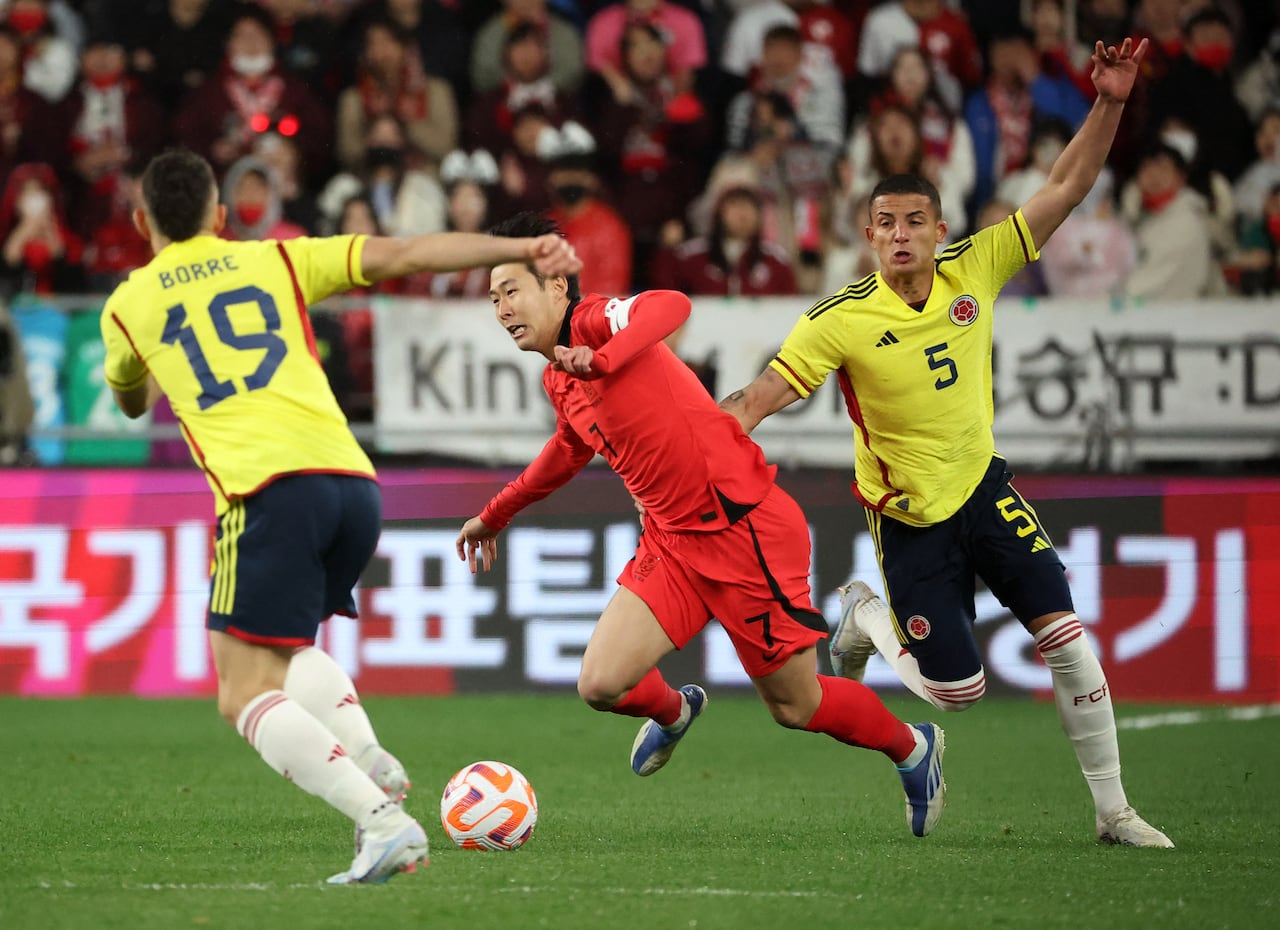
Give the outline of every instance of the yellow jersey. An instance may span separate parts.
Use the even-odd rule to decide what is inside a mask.
[[[1020,210],[1006,220],[959,241],[936,256],[934,281],[925,304],[918,310],[902,301],[877,271],[812,306],[799,320],[770,364],[802,397],[808,397],[835,369],[854,425],[855,463],[854,492],[865,506],[916,527],[936,524],[955,514],[976,488],[995,455],[991,364],[994,302],[1002,285],[1027,263],[1040,257]]]
[[[236,242],[209,236],[199,236],[166,246],[147,266],[133,272],[109,297],[101,316],[107,384],[124,391],[143,385],[150,373],[168,398],[195,461],[205,472],[221,515],[231,501],[249,496],[282,475],[318,472],[375,476],[372,464],[352,434],[320,364],[307,311],[308,305],[342,289],[368,284],[361,271],[364,236]]]

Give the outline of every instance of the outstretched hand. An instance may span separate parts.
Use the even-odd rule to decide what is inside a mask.
[[[532,252],[530,259],[539,274],[551,276],[562,275],[567,276],[577,274],[582,270],[582,263],[571,244],[564,237],[554,234],[547,234],[532,240]]]
[[[1100,96],[1118,102],[1124,102],[1128,99],[1137,76],[1139,66],[1145,55],[1149,44],[1145,37],[1135,48],[1131,38],[1125,38],[1119,49],[1114,46],[1105,46],[1103,42],[1097,41],[1092,59],[1093,67],[1091,78]]]
[[[457,553],[460,559],[469,563],[471,573],[475,575],[481,566],[486,571],[490,570],[497,556],[496,537],[499,531],[489,527],[478,517],[473,517],[465,523],[455,544]]]

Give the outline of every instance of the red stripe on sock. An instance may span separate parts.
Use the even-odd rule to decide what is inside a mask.
[[[938,701],[949,704],[960,705],[969,705],[981,698],[985,693],[985,680],[975,688],[958,691],[942,691],[925,686],[928,693]]]
[[[1080,621],[1074,621],[1055,631],[1045,638],[1037,643],[1037,649],[1042,654],[1070,643],[1084,634],[1084,629]]]
[[[915,736],[911,727],[896,718],[883,704],[875,693],[861,683],[847,679],[820,675],[818,680],[822,690],[822,701],[805,728],[808,732],[823,733],[847,745],[881,751],[896,763],[903,762],[915,748]]]
[[[667,684],[658,670],[654,667],[609,711],[615,714],[634,717],[649,717],[664,727],[675,722],[679,719],[682,708],[682,694]]]
[[[244,737],[256,750],[256,733],[264,715],[271,710],[288,699],[284,693],[277,693],[254,707],[245,723]]]

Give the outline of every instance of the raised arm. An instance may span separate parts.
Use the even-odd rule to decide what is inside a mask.
[[[1055,162],[1045,185],[1023,206],[1022,211],[1036,248],[1041,248],[1066,217],[1084,198],[1092,188],[1105,162],[1119,124],[1125,102],[1132,90],[1139,66],[1147,50],[1148,40],[1144,38],[1135,49],[1131,38],[1126,38],[1120,48],[1106,47],[1099,40],[1094,51],[1092,80],[1098,91],[1098,97],[1081,127]]]
[[[719,402],[719,406],[738,420],[744,432],[749,435],[764,418],[800,399],[801,395],[773,367],[768,367],[746,387],[734,392]]]
[[[669,336],[688,320],[691,310],[691,300],[679,291],[655,290],[643,292],[631,298],[611,300],[605,309],[612,335],[600,348],[593,350],[590,346],[555,347],[555,366],[569,373],[588,381],[619,370],[644,350]]]
[[[423,272],[442,272],[474,267],[492,266],[512,262],[531,262],[541,275],[571,275],[581,271],[581,263],[569,242],[556,234],[533,238],[506,238],[477,233],[448,232],[403,238],[369,237],[364,244],[361,264],[364,277],[371,282]]]

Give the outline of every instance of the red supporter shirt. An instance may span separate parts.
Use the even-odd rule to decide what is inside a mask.
[[[675,291],[647,291],[626,300],[590,294],[568,310],[559,342],[565,346],[589,345],[595,352],[594,368],[608,372],[589,381],[546,366],[543,385],[557,415],[557,431],[526,470],[493,498],[479,517],[489,527],[502,530],[521,509],[564,485],[598,453],[603,455],[657,527],[676,532],[709,532],[723,529],[764,498],[774,482],[776,467],[767,463],[760,447],[744,434],[735,418],[721,410],[688,366],[661,341],[689,315],[689,299]]]

